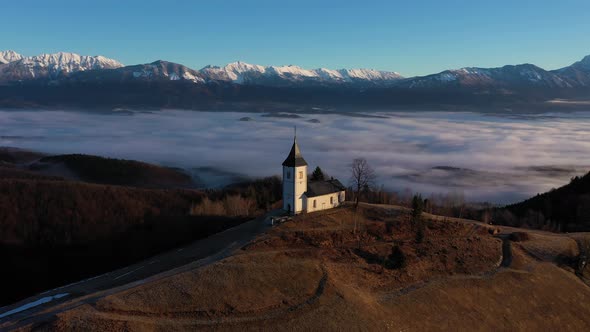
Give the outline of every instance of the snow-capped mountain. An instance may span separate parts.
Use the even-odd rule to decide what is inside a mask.
[[[111,70],[91,70],[77,73],[70,76],[69,80],[90,81],[115,81],[119,82],[130,81],[186,81],[194,83],[205,83],[205,79],[201,73],[182,65],[165,61],[159,60],[149,64],[134,65],[122,67]]]
[[[226,81],[238,84],[290,86],[304,84],[324,85],[349,83],[366,84],[371,85],[392,83],[403,78],[400,74],[393,72],[380,71],[369,69],[345,69],[335,70],[323,68],[315,69],[305,69],[298,66],[291,65],[285,66],[265,66],[250,64],[242,62],[234,62],[223,67],[213,66],[206,66],[199,71],[206,77],[208,81]]]
[[[214,66],[207,66],[198,71],[179,64],[163,61],[124,67],[120,62],[100,56],[83,56],[72,53],[45,54],[29,57],[24,57],[13,51],[0,52],[0,83],[7,84],[32,80],[39,82],[51,81],[55,84],[66,79],[71,82],[80,81],[183,81],[197,84],[220,83],[267,87],[351,87],[367,89],[375,87],[405,89],[434,89],[445,88],[479,90],[487,92],[494,90],[512,92],[517,90],[552,89],[564,89],[584,87],[590,87],[590,55],[567,67],[556,70],[548,71],[531,64],[511,65],[495,68],[485,68],[469,67],[444,71],[440,73],[419,77],[403,78],[399,73],[369,69],[306,69],[295,65],[281,66],[264,66],[242,62],[233,62],[222,67]]]
[[[234,62],[223,67],[213,66],[206,66],[199,71],[210,81],[230,81],[239,84],[246,83],[265,74],[266,70],[266,67],[240,62]]]
[[[19,60],[23,58],[23,56],[11,50],[6,50],[8,51],[0,51],[0,64],[3,64]]]
[[[400,86],[410,88],[429,88],[452,87],[482,88],[491,87],[495,88],[518,87],[535,87],[564,88],[571,87],[572,84],[556,73],[550,72],[531,64],[524,64],[520,65],[509,65],[497,68],[480,68],[470,67],[453,70],[449,70],[436,74],[420,77],[409,78],[400,83]]]
[[[123,67],[121,63],[115,60],[100,56],[82,56],[77,54],[61,52],[53,54],[45,54],[29,57],[24,57],[18,60],[7,63],[0,66],[0,81],[16,81],[34,79],[49,79],[53,80],[76,72],[97,69],[111,69]]]
[[[515,103],[541,109],[548,107],[579,107],[577,103],[557,105],[546,101],[559,99],[586,100],[590,94],[590,56],[567,67],[556,70],[548,71],[531,64],[511,65],[495,68],[479,68],[471,67],[444,71],[440,73],[421,77],[403,78],[397,73],[363,69],[345,69],[337,70],[322,68],[309,70],[296,66],[263,66],[237,62],[221,67],[208,66],[197,71],[180,64],[163,61],[123,67],[119,62],[101,57],[84,57],[68,53],[58,54],[24,58],[0,65],[0,107],[66,107],[85,108],[108,107],[204,109],[236,108],[241,109],[318,107],[369,108],[407,108],[440,105],[451,107],[509,108]]]

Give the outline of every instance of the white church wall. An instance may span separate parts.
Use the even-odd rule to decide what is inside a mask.
[[[303,195],[307,190],[307,166],[301,166],[299,167],[295,167],[294,174],[294,181],[295,188],[294,195],[295,199],[294,203],[295,209],[294,207],[295,214],[303,212],[303,199],[304,199]]]
[[[344,192],[340,192],[338,193],[333,193],[320,196],[311,197],[307,198],[306,210],[308,213],[332,208],[337,207],[344,202]]]
[[[303,195],[307,190],[307,166],[301,166],[297,167],[283,167],[283,209],[292,213],[298,214],[304,211],[304,204]]]

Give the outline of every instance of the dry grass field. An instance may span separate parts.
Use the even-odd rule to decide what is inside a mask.
[[[590,289],[574,272],[572,263],[578,254],[577,240],[586,234],[555,234],[532,231],[526,240],[512,241],[491,235],[491,226],[469,221],[453,220],[426,215],[424,240],[419,244],[415,238],[415,229],[404,209],[389,206],[360,206],[356,214],[351,207],[298,216],[291,221],[273,228],[231,256],[216,263],[113,294],[61,313],[46,323],[28,326],[22,330],[99,331],[139,330],[146,331],[224,330],[318,330],[465,331],[508,330],[515,331],[562,330],[582,331],[590,328]],[[405,265],[394,264],[400,257],[391,255],[394,245],[404,254]],[[514,229],[502,228],[503,233],[512,233]]]

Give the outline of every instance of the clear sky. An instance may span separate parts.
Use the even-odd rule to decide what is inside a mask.
[[[299,65],[305,68],[368,68],[397,71],[406,76],[429,74],[447,69],[468,66],[492,67],[506,64],[533,63],[547,69],[556,69],[570,64],[590,54],[590,0],[479,0],[332,1],[282,0],[262,1],[250,0],[167,1],[135,0],[43,1],[3,1],[0,7],[0,50],[12,49],[24,55],[67,51],[88,55],[102,55],[116,59],[126,64],[146,63],[161,59],[180,63],[198,69],[208,64],[221,65],[238,60],[265,65]]]

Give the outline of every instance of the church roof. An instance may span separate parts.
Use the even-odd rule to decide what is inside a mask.
[[[307,190],[304,194],[308,197],[313,197],[320,196],[328,194],[335,193],[346,190],[342,183],[336,179],[333,179],[325,181],[312,181],[308,182],[307,186]]]
[[[297,140],[295,140],[288,156],[285,160],[282,165],[284,166],[291,167],[307,166],[308,165],[304,158],[302,156],[298,145],[296,141]]]

